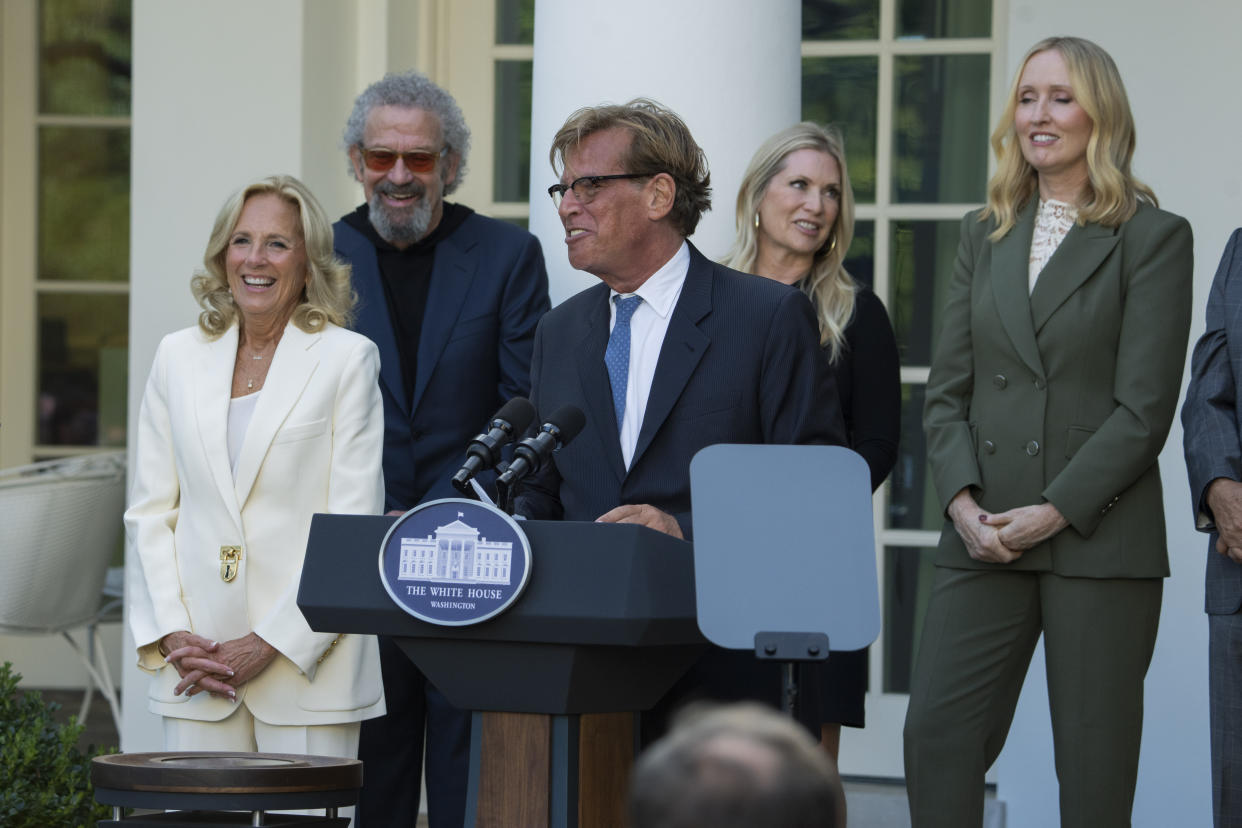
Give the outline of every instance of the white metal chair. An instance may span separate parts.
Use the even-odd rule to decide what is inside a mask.
[[[109,452],[43,462],[0,471],[0,606],[0,632],[18,634],[61,633],[90,674],[78,720],[85,723],[93,690],[97,688],[108,702],[119,733],[121,724],[120,707],[96,624],[117,618],[120,597],[105,589],[109,567],[121,529],[125,492],[125,452]],[[68,631],[87,627],[87,652],[83,651]]]

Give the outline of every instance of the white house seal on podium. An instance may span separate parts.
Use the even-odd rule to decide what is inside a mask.
[[[407,614],[436,625],[461,626],[482,622],[506,610],[522,593],[528,581],[532,564],[529,542],[515,520],[494,506],[471,500],[453,498],[427,502],[405,513],[394,522],[381,544],[378,563],[381,581],[389,595]]]

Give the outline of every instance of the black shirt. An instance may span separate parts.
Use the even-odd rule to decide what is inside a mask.
[[[896,462],[901,409],[900,359],[892,327],[883,304],[874,293],[860,285],[856,291],[854,313],[844,332],[844,347],[832,367],[849,440],[849,446],[866,460],[870,471],[873,492],[884,481]]]
[[[444,202],[441,220],[427,236],[404,249],[399,249],[381,238],[369,220],[369,207],[365,204],[343,217],[343,221],[363,234],[376,248],[379,271],[400,360],[407,408],[411,405],[417,376],[418,349],[434,263],[435,246],[454,232],[473,211],[462,205]]]

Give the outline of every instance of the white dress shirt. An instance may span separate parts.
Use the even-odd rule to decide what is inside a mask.
[[[643,299],[631,318],[630,356],[625,409],[620,430],[620,440],[623,459],[627,470],[631,463],[635,450],[660,353],[672,313],[683,287],[690,261],[689,246],[684,242],[673,257],[651,276],[633,294],[619,294],[612,290],[609,297],[610,319],[610,333],[616,321],[616,304],[613,297],[637,295]]]

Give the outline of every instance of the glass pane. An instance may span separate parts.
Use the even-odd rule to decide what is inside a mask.
[[[877,39],[879,22],[879,0],[802,0],[802,40],[844,40]]]
[[[941,531],[944,520],[937,498],[933,481],[928,473],[926,457],[926,443],[922,425],[926,386],[905,384],[902,388],[901,422],[897,461],[890,477],[886,527],[894,529]]]
[[[874,288],[874,275],[875,225],[874,221],[855,221],[854,237],[843,263],[847,271],[858,283],[863,284],[870,288]]]
[[[816,122],[838,125],[845,139],[847,162],[857,203],[875,203],[875,186],[878,92],[878,57],[848,57],[843,58],[804,58],[802,80],[802,119]]]
[[[130,111],[131,73],[131,3],[127,0],[42,0],[40,18],[39,104],[41,113],[80,115],[128,115]]]
[[[532,86],[532,60],[504,60],[496,62],[495,77],[494,202],[528,202],[530,181],[530,125]]]
[[[892,221],[890,299],[888,303],[903,366],[926,366],[930,364],[933,344],[939,332],[941,313],[952,274],[959,237],[960,221]]]
[[[985,199],[989,128],[988,118],[990,59],[989,55],[948,55],[944,56],[900,56],[895,59],[895,99],[893,179],[893,200],[906,203],[982,203]]]
[[[991,37],[991,23],[992,0],[900,0],[897,21],[898,37],[912,39],[960,37]]]
[[[126,437],[128,313],[128,295],[44,294],[38,298],[38,396],[36,407],[39,443],[46,445],[91,445],[124,446]]]
[[[38,277],[45,280],[128,281],[130,209],[130,137],[128,128],[39,127],[38,235]]]
[[[496,20],[496,44],[533,44],[534,20],[534,10],[535,0],[496,0],[495,6]]]
[[[932,581],[934,549],[925,547],[908,547],[886,546],[884,556],[884,619],[883,624],[884,650],[883,691],[889,693],[909,693],[911,674],[921,632]]]

